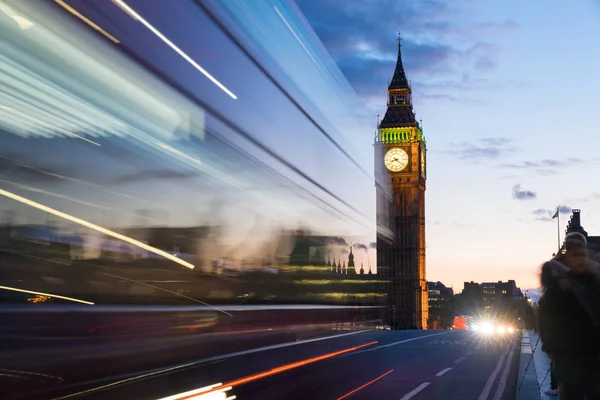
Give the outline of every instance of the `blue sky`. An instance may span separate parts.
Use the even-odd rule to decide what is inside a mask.
[[[591,235],[600,234],[600,189],[594,185],[595,172],[600,166],[599,142],[600,116],[597,109],[600,80],[595,79],[600,67],[600,2],[589,0],[569,3],[553,0],[541,2],[456,0],[451,2],[436,0],[399,1],[395,0],[296,0],[299,6],[340,67],[373,114],[384,113],[387,82],[393,73],[396,56],[395,36],[402,31],[404,64],[412,84],[417,118],[422,118],[428,145],[427,236],[428,280],[440,280],[458,290],[466,280],[485,281],[515,279],[522,288],[536,287],[539,264],[556,250],[557,224],[549,218],[555,206],[562,206],[561,233],[565,228],[570,208],[582,208],[582,223]]]

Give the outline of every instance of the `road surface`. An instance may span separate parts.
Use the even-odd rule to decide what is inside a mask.
[[[497,400],[514,399],[517,376],[520,334],[505,336],[486,336],[468,331],[365,331],[340,334],[333,338],[313,340],[251,351],[243,351],[229,357],[198,360],[186,366],[177,366],[169,372],[161,373],[154,371],[143,377],[122,379],[87,385],[76,390],[83,393],[73,398],[90,399],[159,399],[170,396],[169,399],[235,398],[244,400],[273,399],[387,399],[393,400],[424,399],[466,399]],[[221,397],[198,397],[198,393],[185,393],[219,383],[223,385],[212,390],[229,387]],[[56,393],[53,398],[61,397]]]

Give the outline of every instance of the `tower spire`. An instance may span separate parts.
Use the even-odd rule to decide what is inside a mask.
[[[402,60],[402,54],[401,37],[399,34],[398,39],[398,53],[396,65],[392,79],[389,84],[388,89],[388,94],[387,109],[385,114],[378,128],[414,127],[418,126],[415,115],[412,108],[412,91],[406,75]]]
[[[401,50],[402,46],[401,43],[402,39],[400,33],[398,33],[398,54],[396,66],[392,80],[388,86],[388,90],[394,89],[398,89],[409,88],[409,84],[406,75],[402,61],[402,54]]]

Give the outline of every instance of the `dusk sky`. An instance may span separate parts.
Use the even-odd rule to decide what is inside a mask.
[[[464,280],[489,281],[515,279],[522,289],[538,287],[537,273],[540,263],[551,256],[557,246],[557,220],[550,220],[555,208],[561,205],[561,237],[573,207],[582,209],[582,225],[592,235],[600,234],[600,190],[593,182],[600,160],[597,135],[600,125],[596,94],[600,91],[600,82],[595,78],[600,67],[597,51],[600,34],[600,2],[590,0],[568,3],[552,0],[542,2],[457,0],[450,2],[435,0],[398,1],[394,0],[296,0],[306,17],[374,116],[385,113],[386,89],[396,61],[396,34],[402,31],[404,64],[412,84],[417,119],[422,118],[428,144],[427,235],[427,280],[439,280],[461,291]]]
[[[557,221],[550,218],[560,205],[562,235],[572,208],[582,208],[582,224],[592,236],[600,234],[600,189],[593,185],[593,172],[600,164],[597,135],[600,118],[593,95],[600,91],[600,83],[595,79],[600,63],[597,51],[600,34],[600,1],[584,0],[567,6],[557,0],[525,4],[516,1],[432,0],[295,0],[309,22],[299,21],[292,0],[265,2],[244,8],[242,0],[221,3],[223,17],[234,18],[246,43],[306,107],[350,154],[343,156],[318,131],[214,24],[209,23],[193,1],[174,2],[166,11],[142,0],[130,1],[146,17],[160,25],[171,39],[185,46],[210,71],[219,71],[219,78],[236,92],[235,101],[168,48],[138,25],[129,23],[130,17],[111,2],[106,2],[107,14],[90,7],[84,9],[101,25],[111,26],[106,19],[118,21],[122,40],[200,97],[210,98],[210,105],[232,119],[260,141],[343,200],[342,209],[354,208],[362,215],[355,231],[347,231],[345,219],[339,226],[269,192],[266,196],[285,205],[277,215],[272,202],[256,200],[273,218],[292,225],[310,216],[328,229],[324,234],[371,235],[374,227],[363,222],[375,216],[371,169],[377,114],[385,114],[387,88],[397,58],[396,33],[402,31],[403,61],[412,84],[417,119],[422,119],[428,146],[427,231],[427,278],[461,290],[464,281],[491,281],[513,279],[524,289],[538,287],[538,268],[557,248]],[[250,147],[227,129],[175,95],[157,83],[102,47],[103,65],[110,62],[138,86],[156,87],[165,103],[177,104],[178,115],[169,112],[157,127],[167,129],[178,118],[198,117],[198,127],[204,123],[249,153]],[[54,38],[48,32],[66,28],[59,15],[23,30],[6,16],[3,22],[31,40],[37,57],[63,57],[67,49],[42,44]],[[195,187],[172,180],[172,174],[161,174],[151,185],[177,185],[179,192],[164,190],[152,199],[173,210],[188,210],[172,204],[193,203],[204,197],[183,196],[179,193]],[[225,149],[187,145],[185,150],[220,167],[240,170],[217,157],[227,157]],[[148,177],[147,164],[123,158],[123,165],[114,163],[100,171],[112,180],[118,168],[131,176],[132,169]],[[88,149],[76,153],[84,166],[96,159],[86,156],[92,150],[107,156],[113,148],[104,142],[101,148],[82,141],[76,145]],[[106,89],[99,75],[75,63],[86,84]],[[365,104],[354,102],[352,91],[314,35],[311,26]],[[138,92],[139,114],[147,113],[156,98]],[[91,191],[61,191],[65,195],[85,198]],[[113,114],[131,109],[109,100]],[[212,37],[203,47],[188,39],[197,37]],[[125,116],[141,126],[147,121],[135,114]],[[166,166],[180,173],[192,167],[178,164]],[[82,174],[99,168],[78,168],[69,174]],[[293,139],[301,131],[304,139],[300,148]],[[120,204],[110,205],[130,213],[135,211]],[[81,62],[81,51],[68,59]],[[309,201],[311,212],[324,212]],[[272,169],[287,171],[272,160]],[[171,24],[185,15],[187,23]],[[68,43],[87,40],[82,34]],[[32,153],[46,147],[27,146]],[[3,151],[11,150],[8,141],[3,144]],[[293,206],[300,217],[286,210]],[[286,172],[286,179],[299,174]],[[47,64],[33,63],[38,69]]]

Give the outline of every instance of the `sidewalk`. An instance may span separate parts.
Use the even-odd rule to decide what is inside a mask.
[[[541,351],[541,342],[538,334],[532,331],[523,331],[517,392],[516,400],[544,400],[557,399],[559,397],[547,396],[543,393],[550,387],[550,376],[549,372],[550,366],[550,361],[546,354]]]

